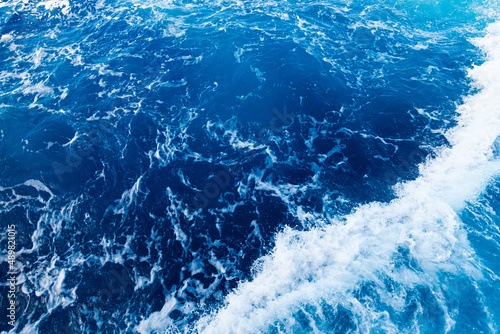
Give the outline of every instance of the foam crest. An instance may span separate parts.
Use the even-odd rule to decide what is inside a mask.
[[[439,157],[421,166],[420,176],[416,181],[399,186],[398,193],[400,197],[413,197],[442,200],[457,210],[461,209],[467,200],[476,197],[486,184],[499,170],[499,162],[493,157],[497,138],[500,134],[500,115],[498,111],[500,100],[498,93],[500,89],[500,25],[496,23],[488,27],[486,36],[473,42],[487,53],[487,60],[484,64],[475,67],[469,71],[469,75],[474,81],[475,86],[481,89],[479,93],[466,98],[464,102],[457,110],[460,115],[458,125],[447,132],[446,137],[453,147],[442,149]]]
[[[359,207],[353,214],[337,219],[326,226],[305,231],[287,229],[278,234],[274,251],[256,262],[254,280],[240,284],[238,289],[227,297],[226,306],[212,316],[201,319],[195,326],[199,333],[249,333],[266,332],[272,327],[291,331],[297,322],[297,314],[307,306],[324,302],[334,307],[340,306],[349,310],[362,332],[376,328],[398,333],[397,327],[383,311],[368,307],[353,297],[353,291],[365,282],[370,282],[381,295],[386,294],[387,302],[398,308],[397,293],[386,292],[382,282],[384,277],[407,286],[423,285],[435,293],[438,305],[444,314],[444,330],[449,330],[454,323],[439,292],[439,275],[444,272],[459,273],[478,278],[480,274],[456,212],[481,192],[491,179],[500,172],[500,164],[494,154],[495,141],[500,134],[500,23],[495,23],[488,27],[486,36],[473,42],[488,54],[485,63],[470,70],[469,74],[480,91],[476,94],[466,98],[458,110],[459,114],[458,125],[445,134],[452,146],[442,148],[435,159],[428,161],[420,166],[420,178],[396,187],[398,198],[387,204],[375,203]],[[401,249],[407,249],[417,265],[398,266],[394,259]],[[314,313],[321,318],[321,307],[317,306],[305,314],[310,314],[308,321],[311,327],[315,327]]]

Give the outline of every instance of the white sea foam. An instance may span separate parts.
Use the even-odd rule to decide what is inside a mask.
[[[477,94],[467,97],[459,109],[458,126],[445,133],[452,147],[442,148],[436,158],[420,165],[420,178],[396,187],[398,198],[387,204],[375,203],[363,206],[350,215],[340,218],[321,228],[314,228],[308,231],[284,230],[277,237],[274,251],[257,262],[253,280],[241,284],[237,290],[226,297],[226,305],[215,314],[202,319],[194,326],[199,333],[250,333],[265,332],[272,324],[281,323],[293,327],[295,321],[293,316],[304,304],[317,305],[318,301],[325,301],[333,306],[340,305],[348,309],[358,320],[359,329],[364,332],[375,326],[389,333],[398,331],[384,312],[368,308],[356,300],[351,293],[361,282],[380,282],[381,277],[390,277],[393,281],[408,285],[425,284],[433,291],[439,272],[463,273],[480,279],[480,272],[475,265],[472,252],[456,212],[480,193],[491,179],[500,173],[500,163],[494,153],[496,139],[500,134],[500,46],[500,22],[489,26],[484,37],[473,42],[488,54],[485,63],[470,70],[469,75],[480,90]],[[393,258],[400,247],[408,249],[421,270],[400,269],[395,266]],[[455,324],[448,314],[442,297],[436,291],[436,300],[445,312],[446,330]],[[397,308],[398,300],[394,295],[387,300]]]
[[[48,0],[37,4],[37,6],[44,6],[45,10],[53,10],[59,8],[61,8],[62,14],[67,15],[71,9],[70,4],[68,0]]]

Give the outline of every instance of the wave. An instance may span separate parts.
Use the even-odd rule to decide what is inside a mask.
[[[0,190],[0,214],[19,226],[20,309],[26,307],[12,331],[31,332],[136,330],[140,332],[257,333],[341,332],[432,333],[462,329],[463,309],[470,313],[466,321],[474,327],[480,314],[482,332],[496,332],[500,313],[500,292],[495,292],[498,268],[488,263],[466,229],[470,227],[462,207],[479,195],[500,170],[498,59],[500,27],[493,23],[475,44],[487,54],[489,60],[468,72],[477,92],[456,109],[459,118],[451,120],[457,98],[467,94],[463,67],[477,59],[465,36],[475,36],[483,25],[467,2],[434,4],[387,2],[375,5],[364,2],[291,2],[281,5],[267,1],[207,2],[122,0],[117,2],[60,0],[32,2],[10,0],[0,7],[5,18],[0,43],[9,65],[0,74],[4,89],[0,146],[5,157]],[[487,203],[468,213],[485,225],[486,210],[495,211]],[[419,172],[412,168],[430,152],[438,152],[420,166]],[[490,237],[498,218],[480,236]],[[249,274],[250,263],[269,250],[273,251],[258,260]],[[398,184],[391,193],[391,185],[402,179],[415,181]],[[466,298],[474,306],[459,304]]]
[[[420,175],[416,180],[396,185],[397,198],[389,203],[373,203],[359,207],[354,213],[337,219],[324,226],[301,232],[288,227],[278,234],[273,251],[255,263],[253,279],[241,284],[236,291],[227,296],[225,306],[212,315],[202,318],[193,328],[202,333],[299,332],[306,327],[308,332],[319,332],[345,313],[350,320],[344,321],[347,331],[356,329],[362,332],[378,329],[391,333],[402,332],[413,332],[423,326],[416,316],[404,329],[393,319],[406,310],[408,291],[417,287],[432,292],[434,308],[439,309],[442,330],[449,331],[454,325],[454,315],[445,299],[444,281],[447,275],[463,275],[481,280],[481,269],[468,242],[457,213],[466,203],[479,195],[485,187],[500,171],[500,163],[495,150],[500,132],[500,22],[488,26],[485,37],[474,40],[474,44],[486,53],[487,59],[482,65],[473,67],[468,74],[480,92],[466,98],[458,108],[458,125],[447,132],[446,136],[451,146],[441,148],[436,158],[427,161],[420,166]],[[371,292],[369,300],[376,296],[379,303],[370,302],[359,296],[368,287]]]

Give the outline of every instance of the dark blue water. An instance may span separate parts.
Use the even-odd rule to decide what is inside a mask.
[[[1,309],[0,331],[10,333],[497,333],[500,325],[499,261],[500,247],[498,174],[500,170],[499,29],[495,21],[500,8],[496,1],[324,1],[320,2],[222,1],[85,1],[81,0],[9,1],[0,4],[0,236]],[[15,229],[15,322],[8,318],[11,265],[8,258],[9,233]]]

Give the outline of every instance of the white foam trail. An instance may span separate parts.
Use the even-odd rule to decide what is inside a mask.
[[[361,207],[352,214],[321,228],[316,228],[304,232],[287,229],[279,234],[273,252],[258,261],[253,281],[241,283],[238,289],[227,297],[226,306],[213,315],[201,319],[196,325],[196,331],[204,333],[252,333],[265,332],[272,325],[280,321],[293,327],[294,320],[293,315],[303,304],[314,304],[321,299],[332,305],[344,305],[359,319],[357,323],[359,331],[366,332],[375,323],[387,332],[397,332],[397,328],[382,313],[366,309],[349,294],[361,282],[379,282],[381,272],[395,281],[409,285],[424,283],[432,288],[439,271],[460,272],[477,277],[481,275],[474,265],[473,252],[469,246],[456,211],[461,209],[466,202],[479,194],[490,180],[500,172],[500,163],[494,156],[492,148],[496,139],[500,134],[500,22],[488,26],[485,37],[475,40],[475,44],[487,53],[487,62],[470,70],[469,75],[481,90],[476,94],[467,98],[458,109],[459,115],[458,126],[447,132],[447,137],[452,146],[441,150],[435,159],[420,166],[420,178],[397,187],[398,198],[387,204],[373,203]],[[397,269],[392,260],[394,255],[401,246],[409,249],[422,271]],[[454,325],[449,316],[446,320],[447,331]]]
[[[46,11],[47,10],[51,10],[51,11],[60,7],[63,14],[66,15],[68,14],[71,8],[70,3],[68,0],[48,0],[37,4],[37,7],[44,6]]]

